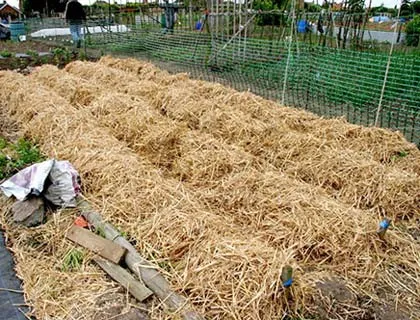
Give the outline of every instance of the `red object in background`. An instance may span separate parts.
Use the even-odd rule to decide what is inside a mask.
[[[86,220],[83,216],[79,216],[79,218],[78,216],[74,222],[74,225],[84,228],[88,228],[89,226],[88,222]]]

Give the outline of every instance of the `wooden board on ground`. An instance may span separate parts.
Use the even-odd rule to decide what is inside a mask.
[[[96,235],[90,231],[77,226],[72,226],[67,233],[66,237],[72,241],[88,249],[109,260],[114,263],[119,264],[123,258],[127,250],[121,246],[109,240]]]
[[[97,256],[94,260],[109,276],[123,286],[135,298],[139,301],[142,302],[153,294],[146,286],[139,281],[134,278],[131,274],[121,267],[107,260],[103,259]]]

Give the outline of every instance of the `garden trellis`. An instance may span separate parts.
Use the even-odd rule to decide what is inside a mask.
[[[162,25],[166,9],[153,4],[132,6],[130,10],[120,8],[110,14],[105,10],[92,9],[88,25],[90,31],[102,25],[101,32],[90,32],[86,40],[86,49],[101,54],[127,55],[150,60],[159,66],[174,72],[188,72],[197,78],[221,82],[242,90],[250,90],[265,97],[279,101],[286,105],[305,109],[326,117],[345,116],[349,122],[370,126],[374,125],[398,130],[414,143],[420,144],[420,62],[418,51],[395,43],[397,30],[401,30],[397,22],[389,32],[374,31],[362,28],[367,19],[366,12],[334,13],[329,10],[319,13],[305,12],[293,1],[287,11],[277,10],[263,11],[254,9],[253,1],[222,1],[211,0],[201,5],[188,4],[178,5],[176,23],[172,32],[166,32]],[[66,27],[61,19],[44,19],[42,23],[33,21],[29,25],[33,32],[42,29],[58,30]],[[43,40],[64,41],[69,38],[54,32]],[[296,25],[305,20],[311,32],[299,33]],[[373,37],[380,37],[390,40],[390,44],[369,39]],[[199,20],[203,24],[201,29],[196,29]],[[321,26],[323,33],[317,31]]]

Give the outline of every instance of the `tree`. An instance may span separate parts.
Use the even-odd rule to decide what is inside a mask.
[[[402,0],[401,6],[401,10],[400,15],[402,17],[411,17],[413,12],[411,6],[411,4],[410,0]]]
[[[306,12],[321,12],[322,8],[321,6],[316,4],[305,2],[304,4],[304,8]]]
[[[56,12],[60,12],[64,11],[65,5],[67,1],[57,0],[23,0],[23,10],[25,14],[30,15],[33,11],[37,11],[48,15],[50,14],[52,10]]]
[[[408,46],[417,46],[419,45],[420,35],[420,15],[416,16],[415,16],[413,20],[406,24],[406,42]]]
[[[385,7],[382,4],[381,6],[375,7],[374,6],[371,10],[372,15],[374,15],[374,16],[378,14],[379,13],[386,13],[390,10],[389,9]]]
[[[420,1],[416,1],[411,4],[412,8],[414,14],[416,15],[420,14]]]

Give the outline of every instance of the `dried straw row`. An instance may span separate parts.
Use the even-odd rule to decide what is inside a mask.
[[[4,95],[8,110],[23,125],[28,136],[39,139],[43,150],[49,154],[68,159],[76,165],[82,175],[88,196],[103,209],[103,215],[139,240],[138,249],[169,272],[168,276],[176,288],[188,294],[189,298],[212,319],[271,319],[285,313],[297,315],[310,314],[323,318],[337,318],[360,319],[373,314],[373,309],[389,302],[394,304],[399,311],[417,318],[420,303],[418,295],[419,243],[414,242],[409,230],[415,227],[415,221],[400,222],[390,234],[386,246],[378,242],[375,232],[380,216],[378,212],[355,209],[340,200],[349,199],[348,195],[332,197],[333,192],[320,183],[302,181],[302,176],[284,167],[281,172],[268,155],[275,158],[280,150],[285,154],[314,152],[314,163],[307,164],[314,172],[305,173],[308,177],[329,173],[329,178],[345,174],[350,157],[355,157],[354,164],[368,163],[374,170],[381,166],[390,172],[410,174],[410,168],[401,170],[390,164],[379,164],[373,157],[363,158],[362,153],[350,148],[337,148],[335,142],[305,133],[305,124],[284,137],[279,147],[272,142],[261,149],[248,148],[241,138],[256,148],[268,131],[278,132],[272,122],[259,119],[264,114],[269,114],[269,106],[254,110],[244,99],[235,107],[226,102],[215,105],[210,98],[230,101],[227,92],[238,98],[241,94],[221,86],[169,77],[163,81],[159,77],[164,75],[151,69],[146,71],[150,76],[146,82],[139,80],[144,70],[131,61],[127,72],[87,63],[74,63],[67,67],[68,77],[77,83],[78,77],[99,86],[89,88],[90,99],[82,106],[72,107],[72,95],[35,75],[26,78],[10,73],[0,75],[0,83],[14,93]],[[296,269],[296,279],[292,295],[293,301],[287,300],[279,279],[281,268],[289,263]],[[414,210],[411,214],[418,218],[418,206],[413,208],[413,194],[395,185],[392,190],[382,193],[394,203],[406,198]],[[318,284],[323,281],[339,287],[346,293],[342,299],[332,290],[330,300],[321,303],[320,294],[329,295]],[[290,128],[281,123],[299,123],[298,113],[306,121],[317,121],[315,116],[289,110],[291,116],[279,123],[279,127]],[[318,149],[335,153],[330,158],[337,162],[332,175],[324,168],[332,163],[318,158],[326,153],[317,153]],[[60,301],[66,311],[71,309],[67,298],[82,288],[74,286]],[[24,288],[36,306],[48,293],[43,291],[38,295]],[[63,315],[64,311],[51,308],[44,315]],[[42,69],[38,72],[53,73],[51,80],[63,71]],[[359,176],[349,175],[354,181],[344,181],[348,187],[358,182]],[[306,140],[309,144],[301,149],[292,142]],[[118,60],[108,60],[120,69],[125,63]],[[16,246],[26,251],[26,243],[18,242]],[[291,164],[297,166],[299,161],[307,158],[294,158]],[[39,86],[40,82],[62,95]],[[53,255],[51,260],[60,259],[60,255]],[[162,317],[157,310],[152,317]],[[32,277],[28,271],[22,278]],[[335,154],[346,151],[342,157]]]

